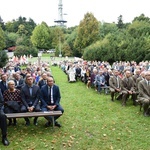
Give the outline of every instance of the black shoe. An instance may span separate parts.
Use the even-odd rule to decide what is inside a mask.
[[[143,115],[146,117],[149,117],[150,116],[146,111]]]
[[[16,118],[15,117],[13,120],[13,124],[11,125],[16,126],[17,124]]]
[[[3,145],[8,146],[9,144],[9,142],[7,138],[3,138],[2,141]]]
[[[13,124],[11,125],[16,126],[17,124],[17,122],[13,122]]]
[[[34,118],[33,124],[36,126],[38,125],[37,120],[37,118]]]
[[[25,126],[29,126],[30,125],[30,121],[26,121]]]
[[[49,120],[45,125],[45,127],[50,127],[51,123]]]
[[[112,102],[114,102],[114,99],[111,99]]]
[[[59,127],[60,129],[61,125],[60,123],[59,125],[59,123],[55,121],[55,126]]]

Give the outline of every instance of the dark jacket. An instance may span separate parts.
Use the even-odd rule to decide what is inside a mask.
[[[40,89],[37,85],[33,85],[32,88],[32,95],[30,95],[30,93],[28,85],[27,84],[23,86],[21,90],[21,94],[22,102],[28,109],[29,105],[31,105],[35,107],[37,107],[35,106],[39,103],[40,97]]]
[[[46,106],[50,105],[50,98],[48,94],[48,85],[44,85],[43,87],[42,85],[41,92],[41,103],[42,107],[48,107]],[[60,97],[61,99],[59,87],[57,85],[53,85],[52,92],[53,90],[53,98],[54,104],[52,105],[57,105],[58,106],[60,102]]]
[[[3,113],[4,105],[4,100],[1,92],[1,88],[0,91],[0,113]]]

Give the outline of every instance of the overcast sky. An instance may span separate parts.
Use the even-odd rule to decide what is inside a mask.
[[[80,21],[84,18],[84,16],[87,12],[91,12],[97,19],[99,21],[110,22],[108,23],[116,22],[117,24],[117,19],[121,14],[123,17],[123,21],[124,23],[128,22],[132,22],[133,19],[143,13],[146,16],[150,18],[150,0],[62,0],[63,4],[63,13],[68,15],[63,15],[63,19],[68,21],[66,25],[69,27],[77,25],[79,25]],[[50,27],[51,26],[55,25],[54,20],[58,20],[58,4],[59,0],[0,0],[0,15],[4,22],[11,21],[18,18],[19,16],[26,17],[27,19],[31,18],[38,24],[39,24],[43,21],[47,23]]]

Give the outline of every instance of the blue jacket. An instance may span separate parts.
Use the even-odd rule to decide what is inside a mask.
[[[48,85],[44,85],[43,87],[42,85],[41,92],[41,105],[42,109],[44,107],[48,107],[46,106],[51,105],[50,96],[48,94]],[[58,106],[60,102],[60,98],[61,99],[59,87],[57,85],[53,85],[52,89],[53,93],[53,101],[54,101],[53,105],[57,105]]]

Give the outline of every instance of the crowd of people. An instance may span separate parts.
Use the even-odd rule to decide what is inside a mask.
[[[45,63],[42,63],[40,67],[36,64],[28,64],[28,66],[22,69],[19,64],[15,64],[11,63],[4,68],[1,68],[0,71],[0,127],[2,131],[2,141],[3,145],[8,146],[9,142],[7,138],[7,126],[13,125],[16,126],[17,124],[17,120],[16,118],[10,119],[9,118],[7,122],[7,118],[5,114],[10,113],[32,112],[36,112],[43,111],[41,112],[50,111],[55,111],[53,110],[64,112],[64,110],[60,103],[61,96],[59,86],[56,85],[50,69],[49,68],[49,64]],[[48,127],[52,125],[52,116],[48,116],[44,118],[48,121],[45,123],[45,127]],[[55,116],[54,118],[55,122],[55,126],[60,127],[62,127],[60,123],[56,121],[60,116]],[[26,127],[30,125],[31,118],[24,118]],[[36,117],[32,120],[34,125],[38,125],[38,117]]]
[[[110,92],[110,96],[112,103],[116,98],[116,100],[120,100],[122,106],[126,106],[129,99],[133,100],[133,105],[135,106],[139,104],[142,105],[143,111],[143,115],[147,117],[148,116],[150,116],[150,83],[149,85],[150,79],[150,63],[149,61],[145,61],[141,62],[138,64],[134,61],[130,62],[114,62],[111,66],[108,62],[92,61],[81,61],[81,60],[77,62],[73,62],[63,61],[59,63],[59,67],[67,74],[67,77],[69,82],[73,81],[75,82],[80,80],[81,81],[88,87],[86,88],[93,88],[99,93],[101,93],[103,89],[105,90],[105,94],[108,94],[108,90]]]
[[[16,126],[17,124],[17,118],[7,120],[7,118],[5,114],[9,113],[41,111],[47,111],[60,110],[63,114],[64,110],[60,103],[61,96],[59,88],[56,84],[48,63],[42,62],[39,67],[36,63],[32,64],[30,62],[26,67],[22,67],[18,64],[10,63],[5,67],[0,69],[0,125],[2,132],[2,143],[7,146],[9,142],[7,138],[7,126],[13,125]],[[110,91],[110,98],[113,103],[116,100],[120,100],[122,106],[126,106],[129,99],[133,100],[133,105],[141,104],[143,109],[143,115],[146,117],[150,116],[150,62],[146,61],[141,62],[138,64],[135,62],[114,62],[111,66],[108,62],[92,61],[85,61],[81,59],[77,61],[61,61],[57,64],[67,75],[68,82],[74,82],[81,81],[85,84],[87,88],[93,88],[96,92],[101,93],[104,88],[105,94],[108,94]],[[51,126],[52,122],[52,118],[48,116],[44,118],[48,121],[44,124],[47,127]],[[29,127],[31,119],[29,118],[25,118],[25,125]],[[55,126],[61,127],[61,124],[56,121],[60,116],[55,116]],[[38,125],[38,119],[36,116],[33,120],[33,125]]]

